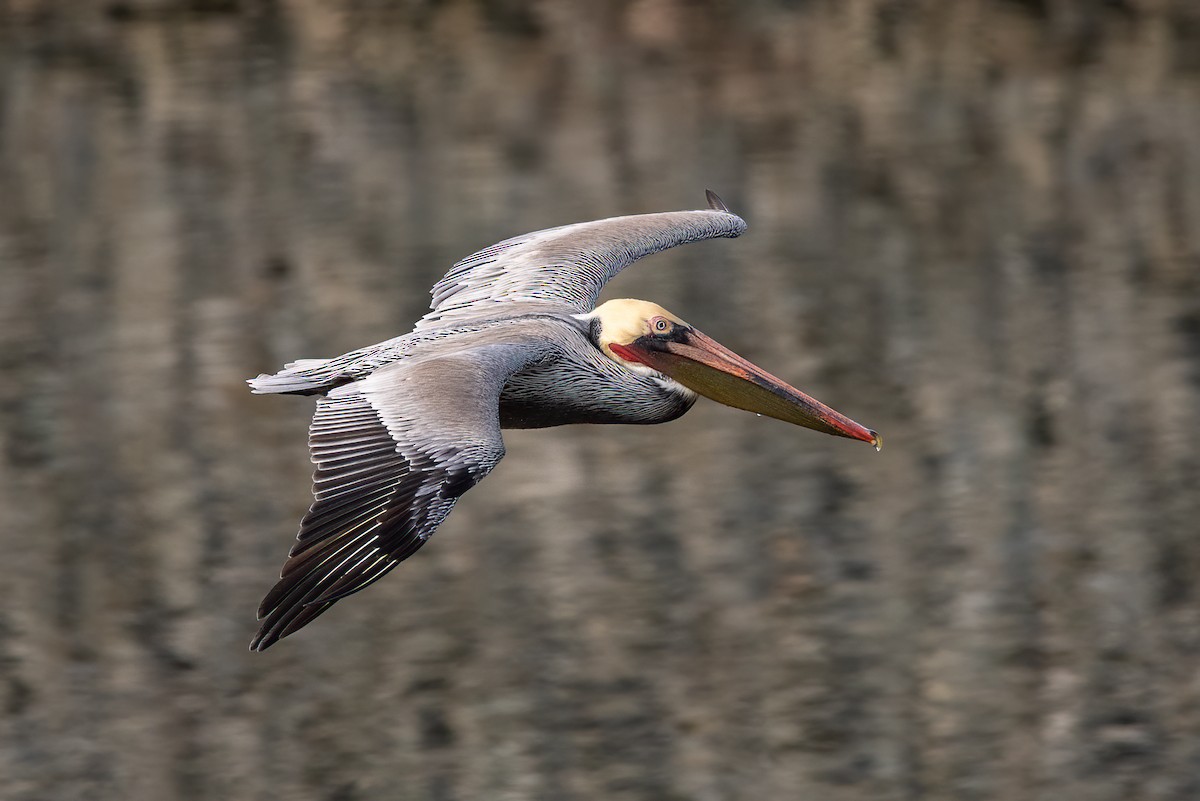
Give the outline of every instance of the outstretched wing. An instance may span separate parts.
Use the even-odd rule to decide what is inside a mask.
[[[746,230],[746,223],[730,211],[714,193],[707,192],[710,209],[625,216],[563,226],[522,235],[485,248],[455,264],[433,288],[431,310],[417,325],[418,329],[497,312],[492,304],[514,302],[540,305],[561,312],[584,313],[593,309],[604,285],[638,258],[679,245],[719,237],[736,237]]]
[[[542,356],[545,345],[530,341],[489,344],[476,338],[477,342],[385,366],[364,379],[336,389],[319,401],[309,434],[314,472],[314,502],[306,515],[277,583],[264,599],[259,610],[260,628],[250,647],[259,652],[306,625],[339,600],[377,581],[426,542],[462,494],[483,478],[504,455],[498,413],[500,392],[509,375]]]

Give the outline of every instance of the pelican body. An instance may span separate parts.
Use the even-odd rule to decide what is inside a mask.
[[[827,433],[880,445],[880,436],[741,358],[655,303],[625,298],[595,305],[605,283],[638,258],[683,243],[742,234],[747,224],[709,191],[709,209],[618,217],[539,231],[495,244],[457,263],[433,288],[431,309],[409,334],[333,358],[300,360],[248,382],[255,393],[320,395],[308,436],[314,472],[313,500],[277,582],[259,607],[260,628],[250,647],[260,651],[312,621],[337,601],[377,581],[427,541],[463,493],[484,478],[505,455],[501,428],[536,428],[579,423],[657,424],[679,418],[700,396]]]

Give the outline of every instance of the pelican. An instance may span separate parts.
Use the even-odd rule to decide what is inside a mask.
[[[538,231],[492,245],[458,262],[432,289],[431,309],[408,334],[330,359],[303,359],[248,381],[253,393],[320,395],[309,432],[315,497],[277,581],[259,607],[260,628],[250,647],[258,652],[302,628],[337,602],[377,581],[423,546],[465,492],[484,478],[505,455],[502,428],[537,428],[577,423],[654,424],[678,419],[703,395],[720,403],[834,435],[881,445],[879,435],[750,363],[655,303],[621,298],[595,306],[607,281],[641,257],[685,243],[742,234],[747,224],[709,190],[708,209],[617,217]]]

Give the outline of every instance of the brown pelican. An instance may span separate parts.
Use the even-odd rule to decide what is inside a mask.
[[[684,243],[742,234],[747,224],[708,191],[709,209],[618,217],[539,231],[497,243],[457,263],[433,288],[431,309],[409,334],[333,358],[298,360],[277,373],[248,380],[254,393],[320,394],[309,434],[315,496],[276,584],[259,607],[260,628],[250,647],[260,651],[304,626],[339,600],[374,583],[425,543],[464,493],[486,476],[505,454],[501,428],[536,428],[575,423],[664,423],[683,415],[701,394],[722,403],[820,431],[880,445],[880,436],[748,362],[656,304],[623,298],[594,306],[605,283],[638,258]]]

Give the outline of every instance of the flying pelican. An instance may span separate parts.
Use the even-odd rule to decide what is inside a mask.
[[[374,583],[425,544],[464,492],[484,478],[505,454],[501,428],[537,428],[576,423],[662,424],[689,411],[698,395],[822,432],[881,445],[879,435],[770,375],[654,303],[623,298],[595,306],[604,284],[640,257],[688,242],[741,235],[747,224],[709,190],[708,209],[617,217],[538,231],[495,244],[457,263],[432,289],[431,311],[418,321],[411,333],[330,359],[304,359],[248,381],[254,393],[320,395],[309,433],[315,496],[277,582],[258,608],[261,626],[250,647],[259,652],[311,622],[335,602]]]

